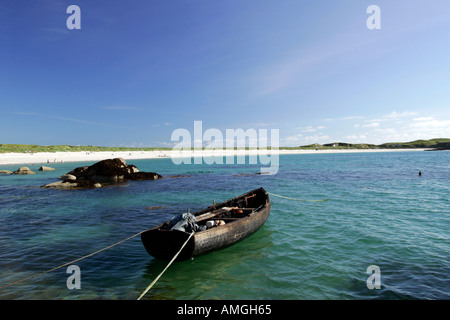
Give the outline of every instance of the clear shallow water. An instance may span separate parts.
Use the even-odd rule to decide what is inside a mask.
[[[264,226],[252,236],[228,248],[184,262],[174,263],[145,297],[145,299],[450,299],[450,152],[403,152],[399,153],[380,153],[293,155],[281,155],[278,175],[238,175],[259,172],[258,165],[174,165],[170,159],[139,160],[127,161],[143,171],[154,171],[166,177],[181,174],[190,176],[152,181],[129,182],[123,185],[99,189],[65,191],[38,188],[76,167],[92,163],[62,163],[50,164],[58,170],[29,176],[0,176],[0,286],[31,276],[94,252],[162,222],[189,208],[193,211],[230,198],[261,186],[271,193],[299,199],[329,199],[325,202],[300,202],[272,196],[271,215]],[[138,236],[115,247],[76,263],[81,268],[81,290],[68,290],[66,267],[0,290],[0,299],[136,299],[141,293],[167,265],[167,261],[158,261],[147,254]],[[381,289],[368,290],[366,269],[370,265],[378,265],[381,271]],[[13,171],[20,166],[0,166]],[[29,165],[30,169],[37,170],[40,165]],[[154,210],[147,209],[155,206],[162,208]]]

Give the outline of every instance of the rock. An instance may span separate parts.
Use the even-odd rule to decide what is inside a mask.
[[[116,158],[114,159],[109,159],[98,162],[87,168],[83,174],[85,179],[103,182],[118,182],[125,179],[125,175],[129,174],[129,170],[126,163],[124,159],[120,158]],[[76,177],[79,178],[79,176]]]
[[[76,177],[82,177],[84,176],[86,172],[89,167],[87,166],[83,166],[85,167],[78,167],[67,173],[67,174],[72,175]]]
[[[64,174],[66,175],[63,175],[59,177],[58,178],[58,179],[63,180],[77,180],[77,177],[73,175],[69,174]]]
[[[122,163],[123,168],[124,167],[128,166],[127,165],[126,161],[122,158],[116,158],[112,160]]]
[[[100,188],[102,185],[99,183],[94,182],[86,180],[65,180],[61,181],[48,184],[41,187],[46,188],[67,189],[87,189]]]
[[[444,142],[442,143],[438,143],[435,148],[435,149],[431,150],[433,151],[437,151],[450,150],[450,142]]]
[[[136,166],[132,165],[127,165],[124,159],[120,158],[113,159],[109,159],[98,162],[88,167],[79,167],[67,173],[76,176],[77,180],[82,179],[102,182],[111,183],[116,183],[125,180],[153,180],[161,178],[161,176],[153,172],[140,172]]]
[[[163,208],[163,206],[150,206],[145,208],[148,210],[155,210]]]
[[[152,172],[136,172],[138,173],[133,173],[126,175],[126,179],[131,180],[136,180],[134,181],[141,180],[154,180],[162,178],[162,176],[156,173]]]
[[[18,170],[13,172],[13,174],[35,174],[35,172],[31,171],[30,168],[26,167],[20,167]]]
[[[56,169],[54,168],[45,166],[41,166],[39,169],[39,171],[52,171]]]
[[[128,165],[128,172],[131,173],[136,173],[140,172],[138,168],[134,165]]]
[[[61,188],[65,189],[84,188],[94,188],[119,183],[128,180],[154,180],[162,178],[162,176],[154,172],[141,172],[135,165],[128,165],[124,159],[120,158],[113,158],[100,161],[90,166],[79,167],[58,178],[64,181],[42,186],[48,188]]]
[[[11,174],[13,173],[9,170],[0,170],[0,174]]]

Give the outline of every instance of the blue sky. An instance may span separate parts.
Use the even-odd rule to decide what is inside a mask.
[[[177,142],[171,142],[171,134],[177,127],[193,131],[194,120],[203,120],[203,128],[232,129],[279,129],[280,145],[290,146],[341,141],[357,143],[378,143],[442,137],[450,138],[450,4],[447,0],[387,1],[216,0],[114,1],[0,0],[0,143],[95,145],[110,146],[171,147]],[[73,3],[81,8],[81,30],[68,30],[66,8]],[[381,8],[381,30],[368,30],[366,8],[373,3]]]

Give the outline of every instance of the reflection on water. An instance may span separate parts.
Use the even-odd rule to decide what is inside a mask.
[[[257,265],[264,262],[267,255],[266,251],[273,245],[271,238],[272,231],[268,228],[264,226],[254,234],[239,242],[226,248],[204,255],[180,262],[174,262],[147,294],[144,299],[207,299],[216,291],[222,292],[221,295],[223,299],[238,299],[245,284],[247,264]],[[141,282],[149,284],[159,275],[169,262],[151,258],[151,261],[147,264],[146,269]],[[222,296],[226,291],[226,297]]]

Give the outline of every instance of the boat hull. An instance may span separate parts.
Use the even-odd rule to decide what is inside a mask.
[[[210,207],[193,214],[199,218],[226,206],[243,207],[248,206],[248,198],[254,202],[249,205],[259,205],[252,213],[241,218],[237,218],[233,221],[221,226],[194,233],[194,234],[179,255],[177,261],[185,260],[195,256],[203,255],[212,251],[224,248],[244,239],[255,232],[265,223],[269,216],[271,207],[270,199],[267,193],[263,188],[259,188],[240,196]],[[189,233],[176,230],[167,230],[162,227],[167,223],[165,223],[148,230],[141,234],[141,239],[148,253],[156,258],[166,260],[172,259],[189,237]],[[254,201],[251,197],[255,197]]]

